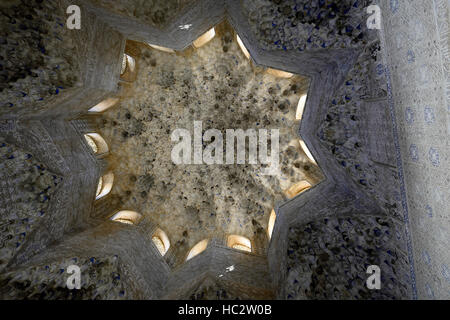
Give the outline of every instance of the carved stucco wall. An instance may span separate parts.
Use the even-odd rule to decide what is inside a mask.
[[[2,44],[0,50],[2,85],[0,91],[0,117],[11,119],[21,117],[35,118],[39,116],[53,117],[73,115],[89,108],[88,104],[96,104],[109,93],[117,89],[117,77],[119,76],[121,56],[125,42],[122,35],[97,18],[78,1],[53,0],[49,1],[22,0],[2,4],[2,12],[0,16],[1,29],[0,40]],[[66,8],[71,4],[80,4],[82,9],[82,25],[87,26],[78,30],[69,30],[65,25],[67,17]],[[102,37],[107,33],[109,37]]]
[[[289,231],[288,261],[287,265],[288,273],[286,293],[285,299],[404,299],[410,296],[408,258],[403,247],[398,246],[397,233],[401,226],[393,220],[381,215],[363,215],[359,212],[353,213],[351,207],[346,215],[328,215],[322,219],[291,227]],[[366,271],[369,265],[378,265],[381,270],[381,290],[369,290],[366,285]]]
[[[71,33],[64,25],[64,8],[59,6],[57,1],[47,1],[39,3],[38,1],[16,1],[3,4],[1,19],[1,52],[2,78],[0,95],[2,102],[2,113],[11,115],[18,112],[24,108],[32,106],[36,109],[45,105],[51,100],[64,93],[66,89],[76,86],[81,80],[81,75],[76,65],[77,61],[73,60],[70,54],[75,48],[74,41],[63,41]]]
[[[27,240],[23,243],[10,262],[11,266],[22,263],[35,254],[40,252],[53,242],[59,240],[66,234],[87,226],[99,174],[99,170],[96,164],[96,160],[86,147],[79,134],[69,125],[61,120],[54,120],[42,121],[35,120],[26,122],[19,121],[15,122],[4,131],[0,131],[2,138],[7,144],[21,149],[25,153],[31,155],[52,173],[62,179],[54,193],[49,199],[48,208],[40,220],[33,220],[32,232],[27,235]],[[2,200],[8,210],[5,217],[26,216],[32,214],[29,209],[32,203],[21,206],[9,204],[18,202],[14,193],[8,193]],[[13,179],[4,179],[4,190],[17,190],[18,194],[25,194],[20,188],[20,183]],[[15,174],[13,167],[8,164],[11,160],[6,157],[1,159],[1,164],[5,168],[4,173],[7,177]],[[39,180],[33,180],[29,188],[39,188]],[[23,165],[27,165],[24,159],[22,164],[17,163],[16,169]]]
[[[108,9],[120,15],[128,16],[132,16],[142,23],[151,25],[157,27],[162,27],[169,22],[183,9],[193,2],[192,0],[177,0],[173,1],[159,0],[136,1],[122,0],[112,2],[107,0],[91,0],[92,3],[102,8]]]
[[[51,261],[47,264],[35,265],[21,269],[17,271],[4,274],[0,277],[0,298],[4,300],[13,299],[42,300],[68,300],[91,299],[114,300],[132,298],[132,294],[129,294],[127,285],[123,283],[121,276],[122,272],[117,255],[107,256],[75,257]],[[68,290],[66,281],[68,280],[67,268],[72,265],[76,265],[80,267],[81,276],[81,290]]]
[[[1,233],[0,254],[0,270],[4,269],[11,259],[15,256],[34,229],[36,229],[40,221],[48,214],[49,204],[62,181],[61,177],[53,173],[43,164],[38,161],[33,155],[18,148],[5,141],[0,136],[0,156],[1,160],[0,165],[1,179],[0,218]]]
[[[397,147],[403,161],[404,186],[407,197],[405,205],[408,209],[417,286],[417,294],[419,299],[448,299],[450,295],[450,257],[448,248],[450,243],[450,228],[448,200],[450,196],[449,191],[449,137],[450,129],[448,120],[450,103],[449,86],[449,1],[419,1],[383,0],[382,3],[385,40],[386,61],[389,67],[392,93],[391,102],[396,118],[396,128],[399,140]]]
[[[62,290],[69,275],[64,268],[72,264],[79,265],[82,270],[81,279],[86,277],[83,288],[88,289],[82,296],[86,299],[94,299],[98,293],[105,299],[114,297],[110,294],[105,295],[108,289],[118,294],[114,298],[147,299],[156,299],[160,297],[167,281],[169,272],[169,268],[153,243],[147,237],[147,230],[134,226],[127,225],[117,222],[107,221],[99,225],[82,232],[72,235],[67,235],[63,242],[56,243],[43,253],[34,256],[15,269],[0,276],[0,281],[28,284],[27,290],[40,292],[39,281],[34,280],[30,285],[26,270],[31,270],[36,278],[40,279],[42,283],[54,282]],[[95,282],[90,275],[90,270],[104,275],[107,279],[102,282]],[[61,266],[61,270],[53,268],[57,275],[48,271],[45,266]],[[113,273],[117,273],[120,277],[114,281],[114,277],[108,278]],[[95,264],[93,271],[90,264]]]
[[[315,226],[311,234],[327,234],[323,219],[336,219],[335,227],[339,230],[344,230],[347,219],[358,221],[355,230],[371,230],[375,226],[370,222],[373,216],[389,221],[386,233],[391,235],[382,241],[383,245],[372,243],[364,249],[364,245],[352,240],[347,243],[346,237],[334,238],[333,242],[340,247],[346,247],[335,259],[343,259],[344,263],[337,263],[333,268],[321,266],[319,272],[329,274],[337,272],[338,276],[329,278],[328,286],[321,288],[322,297],[335,298],[408,298],[413,295],[412,282],[413,275],[409,267],[412,257],[407,246],[408,235],[404,225],[400,184],[400,177],[394,155],[394,141],[388,105],[386,74],[384,70],[379,31],[367,30],[365,9],[371,2],[339,2],[338,15],[345,11],[347,20],[339,16],[340,26],[336,28],[332,21],[320,21],[321,11],[318,7],[310,8],[312,1],[303,1],[301,6],[293,6],[291,2],[275,1],[265,3],[254,16],[270,18],[272,13],[276,17],[284,14],[284,19],[279,18],[270,23],[258,25],[253,29],[261,32],[260,39],[268,49],[283,51],[294,48],[299,51],[314,48],[319,52],[328,46],[354,47],[359,56],[355,63],[350,65],[350,71],[342,81],[334,79],[337,90],[324,97],[323,92],[328,91],[324,78],[315,79],[320,85],[320,90],[314,91],[314,79],[310,96],[320,95],[319,106],[311,102],[299,132],[303,135],[309,131],[323,143],[315,146],[317,152],[322,148],[319,164],[324,171],[328,171],[328,180],[322,184],[337,182],[337,186],[320,185],[306,193],[301,198],[279,206],[279,222],[275,227],[275,235],[269,251],[269,260],[277,287],[279,298],[302,299],[308,297],[302,290],[315,290],[317,282],[312,281],[317,275],[317,267],[300,258],[305,255],[320,255],[311,248],[309,253],[302,252],[301,246],[295,245],[306,240],[308,233],[294,232],[310,224]],[[390,274],[395,274],[396,284],[386,287],[385,292],[378,295],[358,293],[367,291],[364,282],[352,281],[352,287],[348,287],[348,281],[366,277],[360,249],[370,251],[371,259],[382,264],[386,252],[396,252],[400,258],[389,262],[393,264]],[[296,17],[303,15],[320,25],[317,30],[313,28],[306,34],[307,26],[299,33]],[[291,256],[300,257],[298,264],[312,270],[307,281],[290,263]],[[347,288],[349,295],[344,297],[338,293],[340,285]],[[279,252],[288,251],[287,258],[280,256]],[[308,115],[313,107],[317,116]],[[290,230],[294,233],[288,238],[284,235]],[[271,35],[275,39],[272,43],[267,35]],[[337,68],[346,68],[344,64]],[[356,288],[356,294],[350,294]]]
[[[84,28],[78,32],[65,28],[67,2],[63,1],[14,1],[3,4],[0,19],[2,26],[2,74],[8,85],[2,86],[1,94],[2,108],[0,112],[0,132],[4,153],[0,161],[2,169],[2,228],[5,238],[5,245],[0,249],[2,258],[2,270],[12,270],[30,259],[34,255],[45,252],[47,248],[67,235],[91,226],[89,217],[101,168],[77,130],[66,119],[90,108],[106,95],[116,90],[122,52],[125,38],[84,10],[83,21],[92,28]],[[107,33],[111,36],[103,39],[103,33]],[[17,227],[14,221],[19,221],[23,223]],[[58,184],[51,180],[52,176],[58,180]]]
[[[356,62],[351,68],[343,83],[337,83],[338,89],[328,103],[328,111],[319,128],[318,136],[331,152],[333,156],[358,185],[377,201],[382,208],[394,215],[400,216],[399,182],[396,173],[396,163],[393,154],[394,146],[391,123],[385,119],[390,118],[387,99],[387,88],[380,43],[379,32],[375,30],[368,30],[366,26],[367,15],[364,9],[374,1],[355,2],[351,1],[326,1],[322,7],[314,1],[255,1],[246,4],[248,18],[251,24],[253,33],[265,50],[285,51],[290,50],[304,51],[337,48],[355,48],[359,56]],[[308,23],[300,24],[301,19],[308,21]]]
[[[342,48],[358,48],[362,44],[366,43],[367,34],[361,17],[365,15],[365,9],[373,0],[366,0],[359,1],[347,0],[336,1],[330,0],[320,1],[302,0],[260,0],[256,1],[243,1],[243,7],[246,11],[249,21],[252,27],[252,31],[261,46],[269,50],[292,50],[301,51],[317,49]]]

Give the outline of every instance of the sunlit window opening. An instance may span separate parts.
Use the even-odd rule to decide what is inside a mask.
[[[208,239],[204,239],[195,245],[190,251],[186,259],[186,261],[190,260],[191,259],[199,254],[204,251],[207,247],[208,243]]]
[[[293,74],[291,73],[280,70],[275,69],[271,68],[268,68],[266,72],[276,77],[283,78],[289,78],[293,77]]]
[[[96,199],[98,196],[101,192],[103,185],[103,177],[100,177],[99,180],[97,189],[96,194]]]
[[[169,249],[170,247],[170,242],[165,232],[158,228],[154,233],[152,237],[152,240],[155,245],[162,256],[164,256]]]
[[[93,139],[88,135],[84,135],[85,138],[89,146],[90,146],[94,153],[97,153],[98,152],[98,148],[97,145]]]
[[[299,140],[300,145],[302,149],[305,153],[309,159],[309,160],[315,164],[316,164],[316,162],[314,158],[311,153],[307,147],[305,142],[303,140]]]
[[[243,251],[250,252],[252,251],[251,247],[252,249],[251,243],[249,239],[245,237],[237,235],[229,235],[227,239],[227,245],[228,247]]]
[[[109,148],[106,142],[99,134],[95,133],[89,133],[84,135],[85,139],[86,140],[88,144],[92,149],[95,154],[103,154],[108,152]]]
[[[121,75],[124,75],[127,71],[132,72],[134,72],[135,68],[135,59],[132,57],[126,54],[124,54],[122,64],[121,71]]]
[[[135,59],[132,57],[128,55],[126,55],[127,61],[127,67],[129,68],[130,72],[134,72],[135,68]]]
[[[196,48],[199,48],[207,43],[213,39],[215,35],[215,30],[216,29],[212,28],[197,39],[193,42],[193,46]]]
[[[153,242],[157,248],[161,255],[164,255],[166,251],[165,248],[164,244],[160,238],[161,237],[155,236],[153,236],[152,239]]]
[[[268,224],[268,233],[269,239],[271,238],[273,230],[275,223],[276,217],[276,213],[274,209],[272,209],[272,212],[271,212]]]
[[[246,48],[244,44],[239,36],[240,35],[236,35],[236,38],[239,46],[241,50],[247,59],[250,59],[250,54],[248,50]]]
[[[124,74],[126,70],[127,62],[126,54],[124,54],[123,57],[122,61],[121,70],[120,74],[122,75]]]
[[[165,52],[171,53],[175,53],[175,50],[174,50],[170,48],[160,46],[151,44],[147,44],[154,49]]]
[[[301,120],[303,115],[304,110],[306,103],[307,95],[305,94],[306,95],[302,95],[299,100],[296,112],[296,120]]]
[[[87,111],[92,112],[100,113],[103,112],[111,107],[116,104],[119,100],[119,98],[109,98],[104,100]]]
[[[309,190],[307,189],[311,188],[311,184],[308,182],[304,180],[303,180],[291,186],[289,189],[285,190],[285,193],[288,198],[293,198],[304,191]]]
[[[138,213],[134,211],[127,210],[123,210],[116,213],[116,214],[111,217],[111,220],[122,223],[127,224],[136,225],[141,220],[142,216]]]
[[[130,220],[122,218],[116,218],[118,219],[114,219],[114,221],[119,222],[125,224],[134,225],[134,223]]]
[[[97,200],[105,196],[111,191],[113,184],[114,178],[114,174],[111,172],[107,174],[101,177],[100,177],[98,186],[97,190],[96,199]]]

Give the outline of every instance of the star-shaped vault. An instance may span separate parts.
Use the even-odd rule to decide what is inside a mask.
[[[120,197],[122,209],[135,211],[152,221],[162,229],[178,250],[188,252],[196,243],[215,237],[241,236],[244,240],[227,243],[237,249],[264,253],[276,217],[274,209],[276,204],[296,196],[321,180],[322,174],[303,141],[297,134],[309,86],[308,78],[282,71],[255,65],[240,38],[227,22],[222,22],[193,42],[192,46],[180,52],[150,44],[133,43],[135,56],[128,54],[124,56],[122,78],[133,82],[128,96],[103,113],[99,121],[100,135],[109,143],[110,151],[109,161],[114,175],[113,195]],[[171,135],[174,130],[182,128],[193,132],[194,121],[202,121],[203,130],[216,129],[225,134],[226,129],[278,129],[280,133],[280,168],[275,176],[261,175],[261,164],[207,165],[175,165],[171,159],[172,143]],[[163,240],[153,237],[158,248],[164,248]]]

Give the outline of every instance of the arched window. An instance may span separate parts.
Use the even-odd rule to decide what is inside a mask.
[[[164,256],[170,247],[170,242],[165,232],[158,228],[154,233],[152,237],[152,240],[155,245],[162,256]]]
[[[215,30],[216,29],[212,28],[197,39],[193,42],[193,46],[196,48],[199,48],[207,43],[213,39],[215,35]]]
[[[121,68],[120,74],[123,75],[125,73],[127,65],[127,56],[125,53],[123,56]]]
[[[126,224],[137,225],[142,218],[142,215],[134,211],[127,210],[123,210],[118,212],[111,217],[111,221],[112,220],[116,222],[120,222]]]
[[[97,200],[105,196],[111,191],[113,184],[114,178],[114,174],[111,172],[107,174],[101,177],[100,177],[96,194],[96,200]]]
[[[204,251],[207,247],[209,241],[207,240],[209,239],[204,239],[198,243],[190,250],[186,260],[187,261],[191,259],[199,254]]]
[[[134,58],[126,54],[124,54],[122,64],[121,71],[121,75],[123,75],[126,73],[133,73],[135,70],[136,63]]]
[[[304,113],[304,108],[306,104],[307,95],[305,94],[306,95],[302,95],[299,100],[296,112],[296,120],[300,120],[302,119],[303,111]]]
[[[288,198],[293,198],[304,191],[309,190],[307,189],[311,188],[311,184],[305,180],[303,180],[291,186],[289,189],[285,190],[285,193]]]
[[[108,146],[106,142],[99,134],[95,133],[89,133],[84,135],[85,138],[88,144],[92,149],[95,154],[103,154],[108,152],[109,150]]]
[[[237,235],[229,235],[227,239],[227,245],[228,247],[247,252],[251,252],[252,248],[251,243],[249,239],[245,237]]]
[[[104,100],[90,109],[89,108],[88,112],[99,113],[103,112],[114,105],[119,101],[119,98],[109,98]]]
[[[240,35],[236,35],[236,39],[241,50],[247,59],[250,59],[250,54],[248,50],[246,48],[244,44],[239,36]]]
[[[305,153],[309,159],[309,160],[315,164],[316,164],[316,162],[314,158],[311,153],[307,147],[305,142],[304,141],[300,139],[299,142],[302,149]]]
[[[276,217],[276,213],[274,209],[272,209],[272,212],[271,212],[268,224],[268,233],[269,239],[271,238],[273,230],[275,223]]]
[[[283,78],[289,78],[293,77],[293,74],[288,72],[271,68],[268,68],[266,72],[276,77]]]
[[[160,46],[152,44],[147,43],[149,44],[148,45],[154,49],[165,52],[171,53],[175,53],[175,50],[174,50],[170,48]]]

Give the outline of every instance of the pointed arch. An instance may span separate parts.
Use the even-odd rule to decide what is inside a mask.
[[[113,186],[114,178],[114,173],[110,172],[100,177],[96,194],[96,200],[102,198],[108,194],[111,190]]]
[[[272,68],[268,68],[266,71],[267,73],[279,78],[287,78],[285,79],[291,78],[295,75],[294,74],[289,72],[284,71]]]
[[[109,152],[109,148],[108,145],[101,135],[97,133],[88,133],[84,135],[84,137],[88,144],[92,149],[95,154],[103,154]]]
[[[307,94],[305,94],[301,96],[298,103],[296,113],[296,120],[301,120],[303,115],[304,110],[306,103],[307,98]]]
[[[229,235],[227,238],[227,246],[231,248],[247,252],[252,252],[252,248],[251,241],[247,238],[242,236],[236,235]]]
[[[174,51],[173,49],[161,46],[148,43],[147,43],[151,48],[161,51],[169,53],[175,53],[175,49]]]
[[[305,153],[309,160],[315,164],[317,164],[313,156],[309,150],[305,142],[303,142],[305,141],[300,139],[299,142],[300,145],[302,149]]]
[[[236,39],[239,46],[244,55],[247,59],[250,59],[250,54],[248,50],[247,49],[239,36],[239,35],[236,34]]]
[[[170,242],[168,237],[166,233],[159,228],[158,227],[154,233],[153,232],[152,239],[153,243],[154,243],[158,250],[161,254],[163,256],[166,254],[170,247]]]
[[[140,221],[142,219],[142,215],[137,212],[129,210],[122,210],[114,214],[111,218],[111,220],[122,223],[127,224],[137,225]]]
[[[193,42],[193,46],[196,48],[200,48],[201,47],[213,39],[215,35],[215,28],[212,28],[198,38]]]
[[[135,72],[136,64],[135,58],[125,53],[124,53],[122,62],[121,71],[121,76],[123,76],[127,74],[132,74]]]
[[[119,100],[119,98],[115,98],[111,97],[113,98],[108,98],[104,100],[88,110],[88,112],[95,113],[101,113],[105,111],[116,104]]]
[[[307,181],[306,180],[302,180],[302,181],[296,183],[286,190],[285,191],[286,196],[291,199],[292,198],[293,198],[299,194],[311,188],[311,184]]]
[[[196,244],[194,247],[192,247],[188,254],[186,258],[186,262],[187,261],[191,259],[199,254],[205,250],[206,250],[209,241],[208,239],[204,239]]]
[[[268,226],[268,235],[269,239],[271,238],[273,231],[276,219],[276,213],[274,209],[272,209],[269,219]]]

